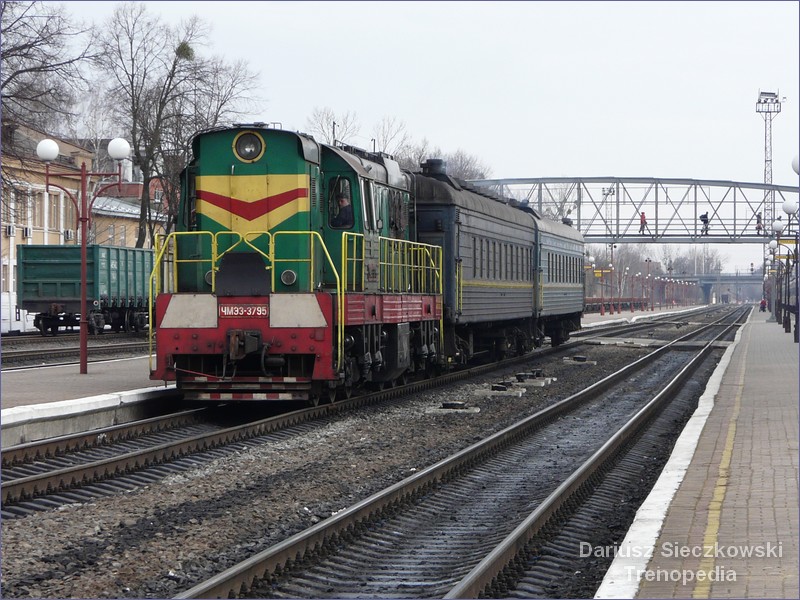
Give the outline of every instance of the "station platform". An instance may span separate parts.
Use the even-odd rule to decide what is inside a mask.
[[[798,490],[798,401],[800,397],[800,348],[778,323],[768,321],[769,315],[754,310],[721,360],[658,481],[639,511],[623,542],[615,550],[615,557],[595,598],[800,598],[800,538]]]
[[[0,379],[0,407],[4,412],[8,409],[24,406],[60,402],[155,387],[165,387],[158,382],[149,380],[149,357],[89,362],[86,374],[80,374],[79,365],[44,366],[34,369],[15,369],[3,370]]]

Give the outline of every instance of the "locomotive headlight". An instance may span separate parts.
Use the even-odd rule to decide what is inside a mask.
[[[297,279],[297,274],[293,270],[287,269],[281,273],[280,278],[281,282],[285,285],[289,286],[295,283]]]
[[[245,162],[253,162],[259,159],[263,154],[265,147],[263,140],[259,135],[253,132],[247,131],[237,135],[233,143],[233,148],[235,153],[239,159]]]

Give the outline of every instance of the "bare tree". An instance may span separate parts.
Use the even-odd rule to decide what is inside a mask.
[[[21,2],[2,0],[0,4],[0,37],[2,44],[0,55],[0,90],[3,126],[3,152],[4,158],[2,172],[3,185],[13,189],[16,183],[14,175],[6,168],[7,158],[18,159],[24,167],[25,160],[33,154],[33,148],[23,140],[18,140],[14,134],[17,125],[24,124],[43,131],[52,131],[58,133],[70,116],[77,92],[85,87],[80,68],[90,56],[88,41],[82,40],[86,30],[75,26],[65,14],[62,6],[39,2]]]
[[[440,158],[443,154],[439,147],[431,148],[426,137],[422,141],[416,144],[409,143],[402,151],[398,153],[398,161],[402,167],[410,171],[415,172],[420,170],[420,165],[429,158]]]
[[[337,116],[332,109],[327,107],[319,109],[315,107],[310,118],[309,116],[306,126],[311,134],[325,143],[332,145],[336,142],[351,143],[350,140],[358,134],[360,127],[355,113],[347,112]]]
[[[474,179],[485,179],[491,176],[491,170],[480,161],[478,157],[460,149],[454,152],[446,154],[444,158],[447,163],[447,170],[448,174],[454,177],[465,180]]]
[[[373,129],[373,138],[376,150],[397,156],[405,152],[410,143],[410,137],[406,129],[405,123],[394,117],[385,116]]]
[[[490,176],[491,170],[487,167],[474,155],[469,154],[462,150],[450,153],[443,153],[439,147],[431,147],[427,139],[423,139],[421,143],[415,144],[408,143],[399,155],[398,159],[402,167],[412,171],[419,171],[420,165],[428,159],[439,158],[445,161],[447,174],[453,177],[464,180],[475,179],[484,179]]]
[[[231,122],[243,116],[248,108],[254,104],[247,92],[256,86],[256,76],[250,73],[245,62],[228,64],[218,57],[205,61],[195,60],[192,66],[194,73],[180,94],[175,95],[170,111],[176,118],[169,120],[161,134],[154,170],[162,185],[163,201],[158,207],[166,217],[164,224],[167,234],[171,231],[178,217],[178,210],[181,172],[190,159],[192,139],[197,132]]]
[[[117,117],[126,124],[130,134],[135,163],[142,172],[143,186],[137,247],[143,246],[149,229],[151,238],[163,205],[153,205],[150,200],[150,182],[160,174],[172,180],[172,185],[177,185],[173,171],[187,155],[189,138],[199,129],[218,124],[227,116],[235,114],[234,103],[245,98],[245,91],[253,80],[243,63],[227,65],[219,59],[202,59],[197,54],[207,38],[207,26],[195,16],[175,26],[164,25],[159,17],[148,14],[145,4],[130,2],[118,7],[105,28],[107,32],[99,41],[103,58],[97,66],[111,78],[110,94],[125,101],[117,105]]]

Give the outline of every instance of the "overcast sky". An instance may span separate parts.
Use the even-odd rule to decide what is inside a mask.
[[[304,130],[314,108],[330,107],[335,113],[354,112],[361,125],[360,137],[349,141],[369,149],[373,126],[386,116],[403,121],[414,141],[426,140],[448,153],[460,149],[476,156],[491,169],[491,177],[658,177],[764,182],[764,119],[754,110],[759,91],[779,92],[786,100],[772,125],[773,184],[798,185],[790,163],[798,151],[800,16],[797,2],[225,2],[146,2],[149,10],[173,22],[194,13],[212,25],[210,52],[232,60],[245,59],[260,76],[258,95],[264,108],[252,120],[283,123],[284,128]],[[116,2],[67,2],[67,10],[76,17],[99,24],[113,12]]]

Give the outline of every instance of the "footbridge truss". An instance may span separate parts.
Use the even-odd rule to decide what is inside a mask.
[[[555,219],[569,219],[590,243],[754,243],[764,243],[772,236],[771,223],[777,218],[787,219],[780,206],[787,200],[798,202],[799,187],[712,180],[598,177],[594,178],[534,178],[473,180],[468,183],[476,187],[486,187],[498,195],[528,204],[543,214]],[[704,234],[700,216],[706,212],[709,220],[708,234]],[[641,234],[641,212],[645,213],[646,223]]]

